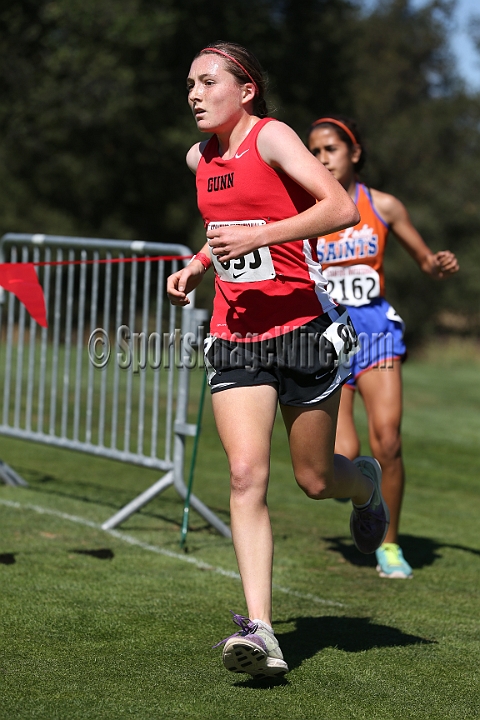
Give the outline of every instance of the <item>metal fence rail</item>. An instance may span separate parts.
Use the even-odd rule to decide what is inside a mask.
[[[188,422],[188,403],[191,369],[196,366],[200,327],[206,320],[205,311],[195,309],[193,299],[189,306],[179,309],[169,305],[165,293],[166,274],[181,268],[181,257],[193,254],[186,246],[132,241],[8,233],[0,239],[0,262],[39,263],[37,273],[44,292],[49,328],[39,327],[13,295],[0,289],[0,434],[91,454],[158,470],[164,473],[157,482],[104,523],[103,528],[114,528],[172,484],[183,499],[187,491],[184,479],[185,440],[196,433],[196,425]],[[230,529],[196,495],[190,495],[191,506],[224,536],[231,537]],[[0,478],[9,484],[26,485],[25,481],[7,465],[0,460]],[[172,260],[149,260],[156,256],[169,256]]]

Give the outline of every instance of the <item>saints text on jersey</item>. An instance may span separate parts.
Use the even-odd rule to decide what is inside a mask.
[[[374,233],[374,230],[365,223],[361,229],[349,228],[339,234],[339,240],[327,243],[324,237],[319,238],[317,244],[318,262],[321,263],[337,262],[354,258],[362,258],[374,256],[378,253],[378,235]]]

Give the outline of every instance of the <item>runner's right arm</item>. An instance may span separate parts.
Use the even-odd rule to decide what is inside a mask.
[[[202,262],[194,257],[188,265],[170,276],[167,280],[167,294],[172,305],[187,306],[190,302],[187,296],[192,291],[199,285],[207,269]],[[195,175],[201,156],[201,149],[202,143],[197,143],[189,149],[186,158],[187,166]],[[208,243],[205,243],[200,252],[209,258],[210,254]]]
[[[167,280],[167,294],[171,303],[174,305],[185,306],[189,304],[188,294],[194,290],[199,285],[205,274],[207,269],[202,262],[194,257],[187,266],[170,275]],[[208,244],[206,243],[202,248],[200,252],[210,258]]]

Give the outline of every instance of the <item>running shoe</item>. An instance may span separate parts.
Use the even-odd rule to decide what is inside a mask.
[[[233,621],[242,629],[214,646],[217,647],[224,643],[222,658],[225,668],[230,671],[240,673],[247,673],[259,679],[283,675],[289,671],[288,664],[283,660],[283,655],[273,631],[266,624],[259,621],[252,622],[249,618],[231,612]]]
[[[382,578],[401,579],[411,579],[414,575],[411,567],[405,560],[401,549],[397,543],[383,543],[376,551],[377,565],[376,569]]]
[[[369,478],[373,482],[374,488],[373,494],[367,506],[358,508],[354,504],[350,520],[351,535],[358,549],[365,554],[370,554],[376,551],[383,542],[387,531],[390,519],[388,508],[381,494],[381,480],[382,474],[380,464],[374,458],[366,456],[360,456],[353,461],[365,477]]]

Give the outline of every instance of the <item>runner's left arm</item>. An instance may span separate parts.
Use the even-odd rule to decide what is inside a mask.
[[[459,264],[454,254],[447,250],[434,253],[426,244],[420,234],[415,228],[405,207],[401,201],[390,195],[372,189],[372,197],[375,207],[393,232],[400,243],[417,263],[422,271],[438,279],[443,279],[459,271]]]
[[[234,226],[215,228],[207,232],[208,241],[214,255],[223,262],[238,258],[259,248],[301,239],[307,239],[355,225],[359,220],[358,210],[346,191],[307,149],[296,133],[288,126],[280,122],[273,122],[265,125],[258,134],[257,146],[263,160],[278,172],[287,174],[317,200],[316,204],[304,211],[290,218],[254,227]]]

